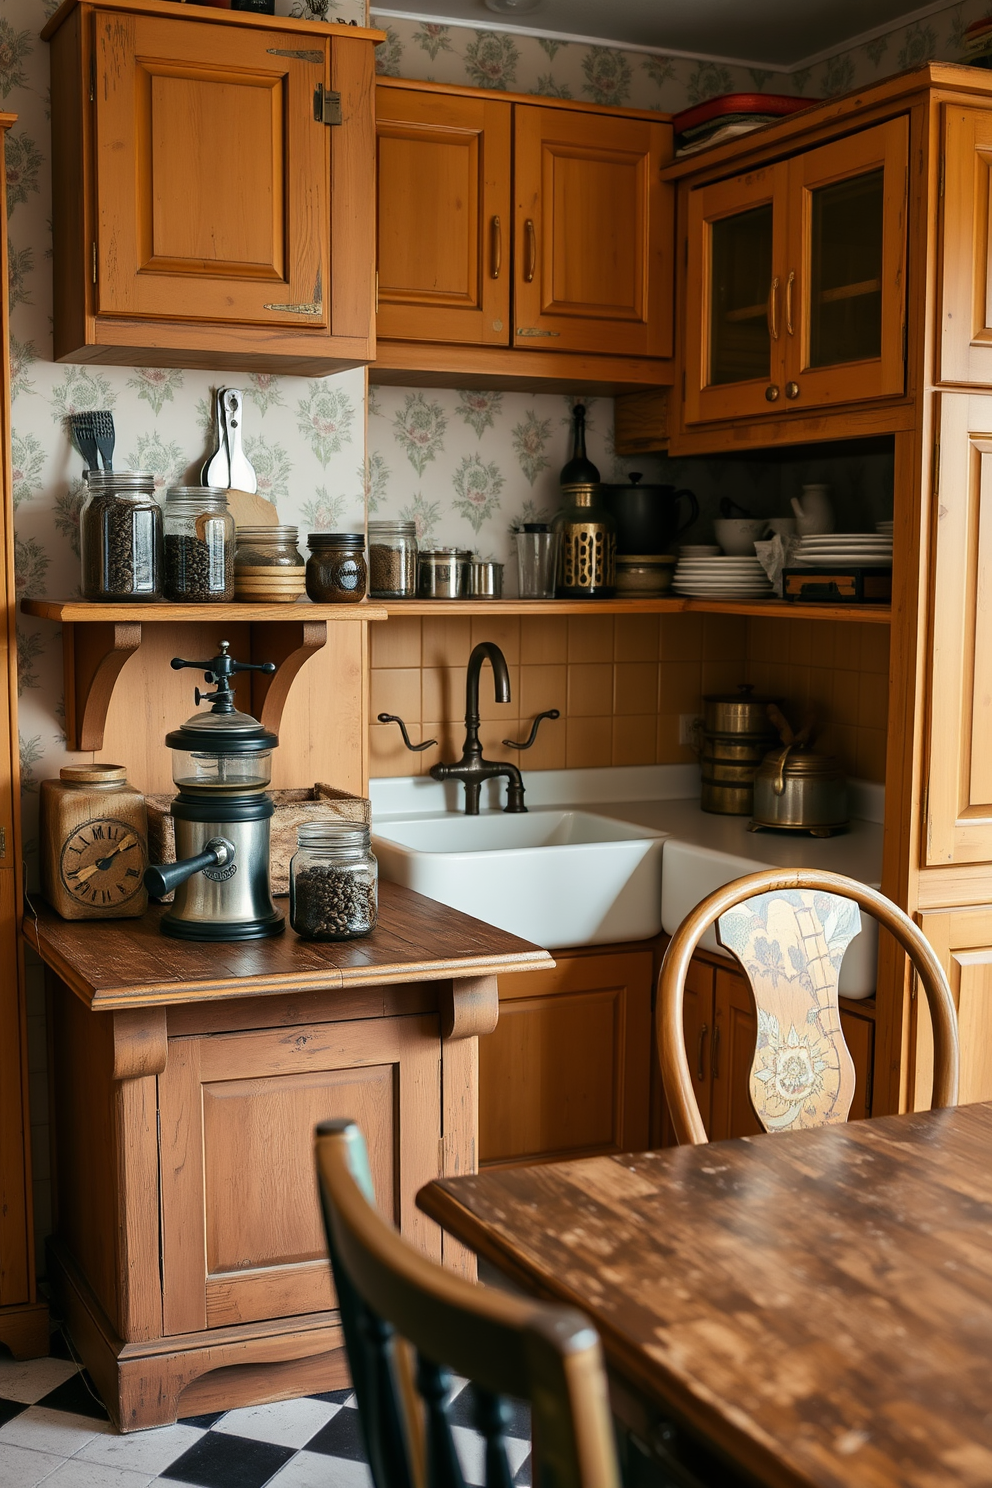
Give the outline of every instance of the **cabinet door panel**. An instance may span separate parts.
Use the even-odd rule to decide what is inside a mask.
[[[943,181],[940,290],[941,308],[939,379],[945,381],[992,385],[992,278],[989,261],[990,243],[989,226],[992,209],[992,116],[987,111],[948,105],[944,108]]]
[[[480,1041],[480,1157],[483,1164],[645,1148],[648,1144],[652,957],[648,951],[585,956],[557,954],[555,970],[500,978],[500,1018],[495,1032]]]
[[[167,1069],[160,1080],[163,1204],[163,1303],[166,1334],[330,1309],[334,1301],[313,1172],[313,1127],[322,1119],[350,1115],[360,1122],[367,1142],[378,1204],[408,1238],[440,1260],[439,1231],[414,1207],[415,1192],[439,1172],[440,1046],[437,1019],[414,1017],[171,1039]]]
[[[688,241],[684,338],[686,363],[685,420],[690,423],[764,413],[783,399],[785,330],[783,281],[787,245],[785,199],[788,166],[781,164],[691,191],[687,203]]]
[[[714,1038],[712,1058],[712,1102],[711,1141],[762,1133],[763,1129],[754,1111],[749,1094],[749,1079],[757,1035],[757,1021],[750,988],[741,975],[717,969],[715,975]]]
[[[384,337],[508,345],[510,336],[510,121],[512,105],[505,101],[418,93],[379,84],[376,105],[378,218],[377,224],[378,334]]]
[[[789,164],[789,264],[785,287],[785,327],[787,376],[797,384],[796,406],[899,394],[904,391],[905,367],[903,328],[906,310],[906,236],[908,120],[902,117],[796,157]]]
[[[329,42],[314,42],[303,57],[288,56],[284,32],[226,28],[221,48],[213,25],[117,13],[95,14],[98,87],[95,101],[98,219],[97,311],[101,315],[317,328],[328,326],[330,129],[314,119],[314,89],[329,81]]]
[[[992,636],[988,622],[992,587],[992,396],[947,393],[939,396],[939,458],[931,575],[931,640],[929,692],[926,837],[922,856],[926,865],[992,862],[992,757],[988,748],[992,730]]]
[[[921,915],[921,926],[944,967],[957,1010],[960,1057],[959,1103],[992,1100],[992,909],[986,907],[930,912]],[[913,1004],[916,1015],[915,1086],[910,1103],[915,1110],[928,1108],[932,1092],[933,1054],[932,1028],[926,999],[918,993]]]
[[[658,180],[659,167],[671,152],[668,124],[517,105],[514,114],[515,217],[514,344],[522,347],[639,356],[671,356],[672,298],[669,290],[672,272],[672,189]]]

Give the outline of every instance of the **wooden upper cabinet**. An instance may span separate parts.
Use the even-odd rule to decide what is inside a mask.
[[[65,12],[52,35],[56,357],[63,360],[239,367],[319,373],[367,362],[373,350],[373,41],[295,22],[218,12],[226,21],[196,19],[158,0],[91,7],[84,2]],[[340,124],[325,123],[322,99],[340,94]]]
[[[938,396],[939,440],[930,588],[931,623],[925,837],[920,864],[927,866],[992,863],[992,627],[988,623],[992,598],[992,395],[945,393]]]
[[[664,225],[671,222],[671,188],[658,180],[669,131],[662,122],[517,104],[514,111],[515,257],[514,345],[553,345],[556,350],[658,357],[672,355],[671,242]]]
[[[789,163],[789,258],[783,288],[786,397],[800,407],[902,394],[905,382],[905,354],[908,119],[904,116],[795,157]]]
[[[685,416],[688,423],[764,413],[780,397],[785,377],[781,298],[782,270],[787,254],[785,198],[787,185],[787,166],[780,164],[693,190],[688,194],[685,317]]]
[[[992,166],[992,112],[948,104],[944,109],[940,294],[939,381],[992,385],[992,282],[989,233]]]
[[[908,120],[899,118],[731,179],[687,188],[687,227],[685,319],[685,421],[696,423],[902,395],[905,383],[906,249]]]
[[[920,924],[944,968],[956,1007],[960,1053],[959,1104],[992,1100],[992,909],[987,906],[931,912],[921,915]],[[933,1047],[932,1026],[925,996],[915,998],[915,1060],[910,1067],[914,1074],[911,1109],[929,1109],[933,1075]]]
[[[378,334],[384,337],[509,345],[511,272],[511,104],[498,98],[425,93],[421,90],[378,87],[376,113],[378,208],[377,220]]]

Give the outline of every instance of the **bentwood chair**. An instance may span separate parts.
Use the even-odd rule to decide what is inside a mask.
[[[599,1337],[581,1313],[473,1285],[428,1260],[401,1238],[376,1210],[365,1143],[355,1123],[336,1119],[319,1125],[316,1134],[316,1162],[328,1243],[348,1359],[375,1488],[465,1488],[446,1411],[451,1369],[474,1383],[478,1429],[485,1440],[486,1488],[510,1488],[512,1477],[505,1445],[508,1395],[530,1401],[533,1431],[532,1481],[536,1488],[618,1488],[619,1480]]]
[[[757,1040],[749,1078],[749,1095],[759,1122],[770,1133],[847,1121],[855,1089],[854,1066],[842,1033],[838,997],[838,977],[845,949],[861,928],[859,908],[868,911],[895,937],[911,961],[927,996],[934,1034],[934,1075],[931,1108],[951,1106],[957,1102],[959,1057],[956,1012],[944,972],[930,944],[908,916],[878,891],[838,874],[805,869],[763,871],[737,879],[706,897],[681,923],[668,946],[658,979],[658,1044],[664,1088],[678,1143],[704,1144],[708,1139],[694,1091],[684,1038],[683,1009],[685,981],[691,958],[705,932],[715,921],[719,942],[737,958],[751,987],[757,1014]]]

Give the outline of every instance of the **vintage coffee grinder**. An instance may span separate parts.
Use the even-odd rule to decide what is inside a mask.
[[[175,828],[176,863],[149,866],[143,880],[153,899],[175,890],[175,899],[160,923],[163,933],[190,940],[229,941],[273,936],[284,929],[284,918],[273,906],[270,887],[270,822],[274,808],[267,790],[271,777],[271,755],[279,740],[254,718],[235,709],[232,682],[235,673],[249,671],[275,672],[273,663],[241,663],[229,655],[229,642],[221,641],[219,654],[206,662],[173,658],[173,669],[201,668],[215,692],[194,694],[196,703],[212,701],[211,712],[195,714],[165,738],[173,754],[173,778],[179,792],[170,806]]]

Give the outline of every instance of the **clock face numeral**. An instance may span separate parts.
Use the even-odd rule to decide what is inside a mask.
[[[72,833],[63,844],[60,863],[60,876],[63,887],[77,900],[97,910],[109,909],[127,902],[141,889],[145,858],[145,846],[142,836],[128,823],[113,817],[86,822]]]

